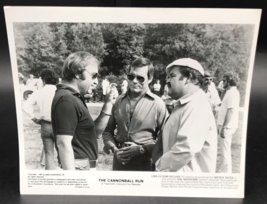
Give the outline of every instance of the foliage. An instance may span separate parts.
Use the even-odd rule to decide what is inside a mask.
[[[101,64],[99,71],[100,75],[105,76],[119,76],[118,80],[125,73],[133,60],[140,56],[148,57],[153,63],[155,68],[154,80],[151,85],[155,83],[156,79],[160,79],[162,90],[165,84],[165,67],[173,61],[180,58],[189,57],[198,60],[202,65],[204,69],[209,71],[213,74],[216,85],[222,78],[224,73],[230,71],[238,74],[240,80],[241,100],[243,101],[246,89],[247,72],[249,65],[250,53],[254,28],[253,25],[200,24],[100,24],[78,23],[14,23],[14,30],[17,58],[18,70],[25,75],[33,74],[37,77],[41,69],[48,67],[55,69],[59,74],[63,63],[63,62],[70,53],[81,50],[90,52],[100,60]]]
[[[142,56],[143,52],[144,37],[144,33],[145,29],[143,24],[102,24],[102,30],[105,43],[106,44],[105,53],[103,60],[102,66],[107,68],[106,69],[103,75],[107,75],[108,73],[112,73],[116,75],[124,74],[127,68],[136,57]]]
[[[69,54],[76,51],[88,51],[101,60],[101,57],[104,51],[104,43],[100,27],[96,24],[90,24],[80,23],[76,24],[68,23],[27,23],[21,24],[18,23],[14,24],[15,32],[15,38],[17,50],[17,59],[19,71],[25,74],[31,74],[38,76],[41,70],[45,68],[52,68],[59,74],[64,61]]]

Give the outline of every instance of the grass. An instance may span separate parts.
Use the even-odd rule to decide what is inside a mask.
[[[45,168],[40,164],[40,160],[42,149],[42,143],[40,133],[40,126],[34,123],[23,113],[24,134],[25,156],[26,169],[31,170],[40,170]],[[239,116],[239,127],[237,131],[234,135],[232,139],[232,165],[233,173],[240,173],[241,150],[242,136],[243,117],[243,113],[244,112],[240,111]],[[112,170],[113,156],[112,154],[108,155],[103,152],[103,142],[101,137],[98,141],[98,145],[99,153],[97,170],[102,171],[107,171]],[[88,108],[91,115],[94,120],[98,116],[100,112],[102,107],[96,104],[92,104]],[[220,163],[221,156],[219,146],[218,144],[217,165],[217,169]],[[56,150],[55,153],[55,162],[56,160]]]

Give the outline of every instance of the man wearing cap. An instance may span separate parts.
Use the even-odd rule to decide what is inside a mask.
[[[104,150],[108,155],[111,150],[114,154],[113,163],[113,170],[120,171],[152,171],[151,154],[155,144],[155,140],[158,138],[158,134],[162,128],[166,118],[169,116],[164,103],[161,98],[151,92],[148,86],[152,81],[154,72],[154,68],[149,59],[140,57],[133,61],[127,76],[129,83],[129,87],[126,93],[119,96],[113,107],[111,115],[107,126],[103,134]]]
[[[222,104],[219,110],[218,115],[218,121],[217,121],[219,132],[220,137],[219,141],[220,147],[222,154],[222,158],[221,163],[219,168],[219,172],[226,173],[232,173],[232,165],[231,150],[232,138],[238,127],[238,117],[239,111],[240,95],[238,90],[236,86],[239,78],[235,74],[229,73],[224,75],[223,80],[223,87],[226,91],[225,95],[222,101]]]
[[[204,71],[201,65],[195,60],[188,58],[181,59],[178,59],[166,67],[167,77],[168,93],[173,99],[177,100],[174,104],[174,108],[163,129],[162,135],[159,139],[153,151],[152,157],[155,164],[156,171],[177,172],[215,172],[216,167],[217,147],[217,132],[214,117],[208,100],[205,94],[201,88],[203,80]]]
[[[219,96],[218,92],[215,86],[215,85],[212,80],[213,80],[211,73],[207,71],[205,71],[204,76],[204,80],[202,88],[203,90],[206,94],[210,103],[214,116],[216,116],[217,113],[220,105],[221,104],[221,100]]]

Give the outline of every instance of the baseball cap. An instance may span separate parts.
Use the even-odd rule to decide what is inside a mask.
[[[174,61],[166,67],[166,71],[167,73],[169,72],[171,67],[176,66],[184,66],[194,69],[198,71],[203,75],[204,75],[204,70],[201,64],[197,61],[193,59],[189,58],[182,58]]]

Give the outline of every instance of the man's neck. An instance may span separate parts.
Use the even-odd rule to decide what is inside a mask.
[[[79,93],[80,93],[77,83],[76,84],[73,80],[71,81],[62,80],[62,84],[66,85],[72,88],[78,92]]]
[[[201,89],[199,86],[195,85],[191,85],[190,88],[189,86],[184,95],[190,95],[195,93]]]

